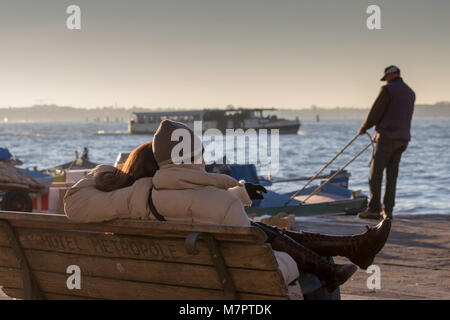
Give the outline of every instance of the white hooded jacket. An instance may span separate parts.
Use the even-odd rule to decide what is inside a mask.
[[[193,165],[174,165],[170,164],[162,167],[158,170],[153,178],[142,178],[136,181],[131,186],[108,192],[103,192],[95,188],[94,176],[95,172],[112,171],[116,169],[112,166],[102,165],[98,166],[66,192],[64,199],[64,209],[68,218],[78,222],[101,222],[119,218],[144,219],[157,219],[150,211],[148,204],[149,192],[152,188],[152,198],[157,211],[168,221],[203,223],[242,226],[250,226],[250,222],[244,209],[244,205],[251,205],[251,201],[243,185],[233,178],[227,175],[206,172],[203,168]],[[286,284],[292,283],[299,275],[296,263],[287,253],[275,251],[275,255]]]

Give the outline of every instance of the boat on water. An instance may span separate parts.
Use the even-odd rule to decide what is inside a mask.
[[[22,165],[23,163],[22,161],[15,156],[11,154],[8,148],[4,148],[0,147],[0,163],[8,163],[12,165]]]
[[[0,148],[0,210],[19,211],[32,211],[33,202],[32,198],[45,191],[49,181],[42,179],[42,176],[37,177],[34,173],[38,173],[30,170],[15,167],[21,165],[24,163],[11,154],[7,148]]]
[[[223,173],[228,174],[239,180],[243,179],[254,184],[260,184],[267,187],[268,191],[263,200],[254,200],[252,206],[246,208],[246,212],[250,215],[262,216],[266,215],[275,216],[281,213],[292,214],[296,216],[306,216],[316,214],[325,214],[336,213],[355,214],[363,210],[367,205],[367,196],[358,191],[354,191],[348,188],[350,173],[343,171],[322,188],[318,193],[310,197],[311,194],[320,184],[313,186],[307,188],[294,197],[286,207],[285,204],[295,192],[279,193],[271,190],[270,188],[274,183],[283,182],[306,181],[310,177],[303,177],[295,179],[281,180],[269,180],[258,177],[255,165],[251,164],[242,165],[240,164],[232,164],[228,165],[220,164],[212,164],[206,166],[206,170],[210,172]],[[330,177],[335,172],[331,171],[329,175],[325,175],[318,177],[322,179]]]
[[[86,147],[84,149],[81,156],[79,158],[77,150],[75,153],[75,159],[69,162],[64,163],[48,169],[44,170],[45,173],[53,174],[54,175],[58,175],[62,173],[66,170],[76,170],[91,169],[95,168],[98,164],[90,161],[89,158],[89,151]]]
[[[54,170],[74,170],[87,169],[91,169],[95,168],[98,164],[90,161],[86,159],[75,159],[75,160],[61,164],[47,170],[51,171]]]
[[[129,133],[134,134],[151,134],[155,133],[161,121],[168,119],[184,123],[193,130],[194,128],[194,121],[202,121],[202,131],[204,132],[209,129],[217,129],[224,133],[228,129],[241,129],[245,130],[250,129],[278,129],[280,134],[297,134],[301,124],[298,118],[294,120],[281,119],[274,114],[264,115],[269,111],[274,111],[277,109],[258,108],[260,109],[246,109],[240,108],[238,109],[212,109],[181,111],[159,112],[134,112],[129,122],[128,129]]]

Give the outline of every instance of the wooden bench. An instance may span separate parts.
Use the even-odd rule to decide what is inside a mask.
[[[75,223],[60,215],[14,212],[0,212],[0,286],[9,297],[31,299],[188,299],[192,300],[211,299],[287,299],[287,289],[270,245],[265,243],[266,235],[256,227],[237,227],[214,225],[135,220],[120,220],[98,224],[85,224]],[[81,289],[68,289],[67,281],[71,274],[66,272],[70,265],[80,266],[81,274]]]

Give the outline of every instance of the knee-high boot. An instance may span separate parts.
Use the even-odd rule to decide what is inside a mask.
[[[282,231],[296,241],[306,247],[312,250],[322,256],[343,256],[347,258],[362,269],[367,269],[373,262],[376,255],[383,247],[389,235],[391,224],[391,220],[387,219],[380,222],[377,226],[373,227],[366,226],[367,230],[362,234],[347,236],[337,236],[325,235],[317,233],[302,232]]]
[[[304,272],[311,273],[317,276],[326,290],[333,293],[338,287],[344,283],[356,272],[357,268],[355,265],[351,264],[340,265],[328,262],[323,258],[313,251],[304,246],[282,233],[279,229],[271,227],[261,223],[255,223],[253,224],[262,229],[268,236],[268,240],[274,250],[282,251],[288,253],[294,260],[297,264],[299,271]]]

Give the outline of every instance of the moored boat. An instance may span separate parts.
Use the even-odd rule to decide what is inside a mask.
[[[45,189],[45,186],[39,181],[30,175],[30,173],[26,170],[17,168],[11,163],[0,162],[0,206],[1,210],[12,211],[32,211],[32,196],[39,194]]]
[[[251,207],[245,208],[248,214],[261,216],[264,215],[274,216],[280,213],[294,214],[296,216],[304,216],[316,214],[324,214],[337,213],[354,214],[364,209],[367,205],[367,196],[363,195],[360,191],[354,191],[348,188],[348,183],[350,174],[344,171],[333,179],[327,184],[317,193],[310,197],[312,193],[319,185],[309,187],[304,190],[294,197],[287,206],[285,204],[295,192],[280,193],[272,191],[269,187],[276,181],[265,180],[257,176],[256,166],[252,165],[243,165],[235,164],[227,165],[217,164],[207,165],[207,171],[214,172],[219,172],[228,174],[239,180],[243,179],[249,182],[254,183],[261,184],[268,188],[268,193],[264,195],[264,199],[254,201]],[[306,177],[297,179],[289,179],[290,182],[308,179]],[[321,178],[326,178],[331,176],[334,172],[333,171],[328,175],[319,176]],[[303,200],[309,198],[305,203]]]
[[[62,170],[66,170],[70,169],[72,170],[87,169],[91,169],[95,168],[98,164],[85,159],[76,159],[73,161],[61,164],[47,170],[57,170],[55,169]]]
[[[87,148],[85,147],[81,156],[81,157],[78,156],[78,152],[76,150],[75,155],[75,159],[72,161],[64,163],[48,169],[44,170],[45,173],[47,173],[55,175],[59,175],[63,173],[67,170],[74,170],[91,169],[95,168],[98,164],[90,161],[88,156],[89,152]]]

